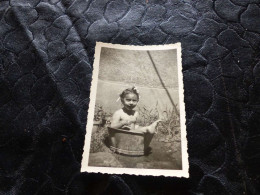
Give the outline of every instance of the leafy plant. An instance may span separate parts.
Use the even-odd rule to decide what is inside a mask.
[[[110,124],[110,120],[109,119],[111,118],[112,114],[104,111],[103,107],[101,105],[97,105],[95,106],[94,119],[94,126],[92,132],[91,140],[90,151],[92,153],[100,152],[104,151],[104,143],[108,136],[107,124],[108,125]],[[96,121],[96,125],[95,123]]]
[[[106,127],[98,127],[98,129],[94,132],[92,134],[91,138],[90,153],[93,153],[100,152],[104,151],[105,144],[104,143],[105,141],[108,137],[108,132]]]
[[[179,114],[177,110],[177,104],[176,106],[175,104],[173,108],[167,108],[167,106],[163,112],[162,113],[160,117],[159,115],[158,106],[158,102],[155,107],[156,108],[148,109],[145,107],[139,108],[140,122],[140,126],[145,126],[149,125],[158,119],[162,119],[162,122],[160,122],[156,129],[156,133],[155,138],[159,141],[165,141],[169,142],[173,141],[176,136],[176,135],[180,136],[180,121]]]
[[[139,120],[140,126],[147,126],[151,124],[153,122],[159,119],[159,110],[158,112],[157,106],[153,109],[149,109],[144,106],[144,107],[139,108],[138,112],[139,112],[140,119]]]

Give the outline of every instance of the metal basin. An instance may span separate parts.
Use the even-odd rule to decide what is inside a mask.
[[[114,128],[108,127],[109,136],[110,140],[110,149],[114,152],[121,154],[136,156],[140,156],[145,154],[145,152],[149,146],[150,143],[153,136],[152,134],[142,133],[137,131],[129,130],[116,129]]]

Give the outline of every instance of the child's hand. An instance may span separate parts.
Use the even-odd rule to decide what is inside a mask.
[[[122,120],[122,123],[125,125],[129,125],[136,122],[136,121],[135,117],[131,116],[126,119]]]
[[[129,129],[133,130],[136,122],[136,118],[132,116],[129,116],[128,118],[121,121],[121,123],[124,127],[128,127]]]
[[[122,125],[130,125],[134,122],[132,122],[128,120],[123,120],[121,121]]]
[[[132,116],[129,116],[128,120],[130,124],[137,122],[136,121],[136,117]]]

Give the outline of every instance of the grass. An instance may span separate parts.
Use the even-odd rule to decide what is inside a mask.
[[[156,133],[155,137],[158,141],[169,142],[176,140],[175,137],[180,135],[180,120],[179,115],[176,111],[177,105],[173,105],[176,107],[174,108],[165,108],[160,117],[158,109],[156,104],[155,108],[149,109],[145,107],[139,108],[140,124],[141,126],[145,126],[149,125],[160,118],[161,120],[162,118],[162,122],[160,122],[156,129]]]

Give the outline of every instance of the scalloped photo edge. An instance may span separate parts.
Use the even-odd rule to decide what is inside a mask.
[[[82,158],[81,167],[81,172],[96,173],[118,174],[141,175],[157,176],[174,177],[180,177],[189,178],[189,167],[187,145],[186,119],[184,99],[184,89],[182,68],[182,64],[181,43],[162,45],[141,46],[125,45],[114,44],[98,42],[96,43],[93,69],[92,80],[90,92],[90,100],[89,107],[86,111],[88,114],[87,119],[86,132],[84,146],[84,150]],[[177,75],[173,75],[170,78],[177,76],[176,81],[178,85],[177,94],[179,110],[179,117],[180,137],[181,169],[173,169],[163,168],[157,167],[153,168],[133,167],[135,168],[126,167],[102,166],[93,164],[89,165],[92,132],[94,123],[95,108],[97,96],[98,84],[100,73],[100,68],[101,52],[102,48],[108,48],[121,50],[134,51],[153,51],[176,50],[176,62],[177,68],[175,69]],[[130,157],[129,156],[123,158],[127,158],[132,159],[130,155]],[[141,94],[140,98],[143,98],[141,90]],[[112,152],[107,146],[107,150]],[[107,65],[109,69],[109,61]],[[115,74],[115,72],[111,72],[111,74]],[[133,157],[134,159],[139,158],[137,157]],[[115,155],[121,155],[120,153]],[[141,156],[140,158],[146,158]]]

